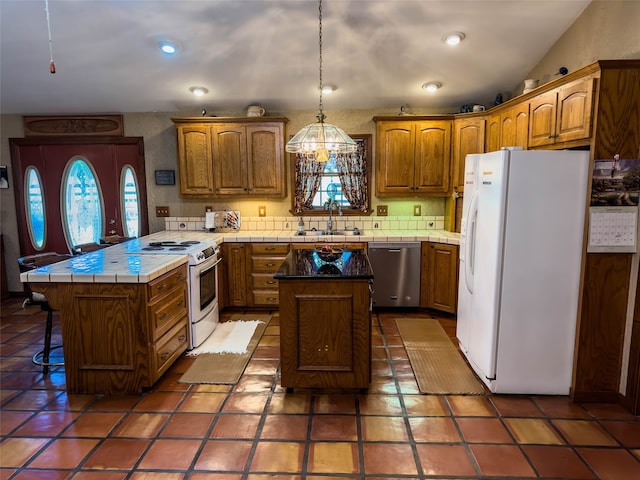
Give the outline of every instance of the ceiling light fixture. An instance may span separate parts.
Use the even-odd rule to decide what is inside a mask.
[[[199,86],[193,86],[188,89],[192,92],[193,95],[197,97],[201,97],[207,94],[209,91],[207,88]]]
[[[452,32],[454,33],[450,33],[443,36],[442,41],[448,45],[453,46],[455,46],[459,44],[464,40],[465,36],[465,34],[461,32]]]
[[[337,88],[338,87],[332,84],[324,84],[321,89],[322,93],[327,95],[333,93]]]
[[[422,85],[423,89],[430,93],[434,93],[435,92],[442,87],[442,83],[440,82],[429,82]]]
[[[326,162],[332,154],[352,153],[356,151],[357,147],[356,143],[346,133],[336,126],[324,122],[325,116],[323,112],[323,108],[322,97],[323,93],[322,70],[322,0],[319,0],[319,88],[320,93],[319,98],[319,112],[316,117],[318,121],[303,128],[286,144],[286,151],[290,153],[296,153],[309,160],[314,160],[320,162]]]
[[[173,43],[168,41],[158,41],[158,46],[163,53],[167,55],[172,55],[176,53],[177,52],[177,48],[176,44]]]

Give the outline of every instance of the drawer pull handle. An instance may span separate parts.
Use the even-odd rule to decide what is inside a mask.
[[[269,301],[275,301],[278,299],[275,297],[267,297],[266,300]]]
[[[277,282],[274,280],[270,280],[265,283],[272,285],[270,284],[274,284]]]
[[[168,314],[164,313],[160,315],[159,318],[161,320],[165,319],[168,316],[166,315]]]
[[[266,252],[267,251],[271,251],[275,250],[275,247],[265,247]]]
[[[163,352],[160,356],[161,360],[165,360],[172,354],[169,352]]]
[[[267,263],[266,266],[271,267],[276,266],[276,264],[274,263]]]
[[[157,286],[157,290],[163,290],[166,286],[165,284],[161,284]]]
[[[184,300],[180,300],[177,304],[177,306],[183,306],[184,304]]]
[[[181,342],[185,340],[186,339],[186,335],[182,334],[184,335],[180,335],[182,336],[178,337],[179,341],[181,341]]]

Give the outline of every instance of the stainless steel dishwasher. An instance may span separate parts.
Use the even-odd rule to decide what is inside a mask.
[[[389,243],[376,242],[368,244],[368,256],[374,272],[373,289],[373,307],[419,307],[420,289],[421,247],[420,242],[405,242]]]

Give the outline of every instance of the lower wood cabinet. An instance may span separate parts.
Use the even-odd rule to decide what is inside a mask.
[[[454,245],[430,242],[422,242],[421,289],[420,306],[424,308],[430,308],[450,313],[456,313],[457,309],[458,277],[458,246]]]
[[[245,243],[232,242],[234,243],[223,243],[224,270],[226,274],[225,280],[226,280],[223,294],[225,298],[225,305],[232,307],[242,307],[247,305],[247,290],[246,267],[246,253]]]
[[[371,325],[369,311],[369,280],[314,280],[304,279],[300,280],[281,280],[279,285],[280,301],[281,385],[290,388],[368,388],[371,378]]]
[[[278,281],[272,277],[284,260],[289,250],[289,243],[252,243],[249,250],[248,265],[248,294],[248,306],[268,306],[277,307],[279,302]]]

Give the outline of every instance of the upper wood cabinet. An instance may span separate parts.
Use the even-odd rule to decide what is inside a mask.
[[[453,125],[452,154],[452,184],[454,192],[461,192],[464,188],[464,169],[465,159],[467,154],[484,153],[486,119],[483,117],[475,117],[469,118],[459,117],[454,120]]]
[[[494,112],[489,115],[487,121],[486,133],[485,146],[485,151],[488,152],[495,151],[500,149],[501,141],[501,133],[500,129],[501,123],[500,124],[501,116],[499,110],[498,112]]]
[[[529,115],[529,104],[525,102],[516,105],[500,113],[500,148],[505,147],[520,147],[524,149],[528,149]]]
[[[204,197],[234,195],[249,196],[253,195],[282,197],[286,195],[285,177],[284,128],[287,119],[282,117],[252,117],[244,118],[202,117],[172,118],[177,127],[178,141],[178,166],[180,194],[184,196],[197,196]]]
[[[398,120],[394,117],[375,117],[377,137],[376,158],[376,194],[381,197],[398,196],[413,196],[417,194],[446,196],[450,189],[451,116],[445,119],[434,117],[427,119],[418,117],[411,120]]]
[[[591,137],[591,125],[595,83],[593,77],[587,77],[568,83],[548,92],[535,96],[529,102],[530,114],[528,148],[545,147],[568,142],[585,141]]]

